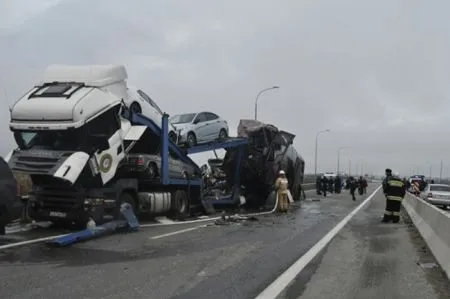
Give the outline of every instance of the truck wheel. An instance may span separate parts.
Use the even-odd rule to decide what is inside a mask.
[[[183,219],[189,216],[189,209],[190,211],[189,204],[188,195],[186,191],[180,190],[178,190],[173,193],[172,202],[172,208],[173,216],[178,219]]]
[[[133,197],[130,193],[126,192],[124,192],[120,195],[119,200],[119,205],[117,208],[117,214],[116,219],[121,220],[125,220],[125,217],[121,214],[120,209],[121,205],[125,203],[126,203],[130,204],[134,214],[136,215],[136,205],[135,201]]]

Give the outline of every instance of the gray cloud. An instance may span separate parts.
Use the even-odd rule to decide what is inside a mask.
[[[5,140],[0,147],[0,154],[8,151],[14,145],[7,127],[8,112],[6,103],[13,101],[32,85],[46,65],[54,63],[81,64],[119,63],[127,66],[131,83],[145,89],[163,109],[171,113],[206,109],[216,111],[228,120],[234,131],[240,118],[253,118],[254,98],[260,89],[277,84],[282,88],[260,97],[259,113],[260,119],[297,134],[295,145],[307,161],[307,170],[313,171],[315,133],[330,127],[332,132],[320,136],[319,171],[336,170],[337,148],[344,145],[352,148],[342,151],[343,169],[350,158],[354,166],[363,164],[366,171],[381,172],[388,166],[406,175],[414,168],[428,174],[429,164],[433,164],[433,174],[438,175],[438,165],[443,158],[450,174],[449,142],[446,129],[450,123],[446,115],[449,108],[449,24],[445,19],[450,7],[449,1],[388,0],[370,1],[351,0],[219,1],[200,0],[188,1],[162,0],[158,1],[78,0],[43,1],[3,0],[0,9],[0,88],[6,90],[8,98],[1,113],[0,131]]]

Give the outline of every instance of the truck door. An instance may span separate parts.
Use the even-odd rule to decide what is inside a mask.
[[[105,112],[101,115],[87,124],[88,126],[88,139],[90,139],[96,150],[94,154],[96,158],[100,175],[101,175],[102,183],[105,184],[111,180],[115,176],[118,164],[120,163],[125,156],[122,134],[118,112],[120,105]]]

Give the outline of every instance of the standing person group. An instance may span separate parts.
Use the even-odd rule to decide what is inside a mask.
[[[386,177],[383,181],[383,192],[386,198],[386,206],[382,222],[387,222],[391,221],[395,223],[398,223],[400,219],[400,215],[401,203],[406,193],[406,187],[402,179],[396,176],[392,175],[392,170],[388,168],[385,171]]]

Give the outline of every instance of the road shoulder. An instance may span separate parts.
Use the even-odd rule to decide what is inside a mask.
[[[380,222],[384,207],[384,197],[379,194],[372,199],[367,208],[359,212],[342,230],[334,239],[323,253],[315,258],[311,263],[284,292],[279,298],[323,299],[398,298],[434,298],[438,299],[450,298],[450,290],[448,281],[439,267],[433,267],[434,259],[417,231],[404,214],[400,224],[385,224]]]

